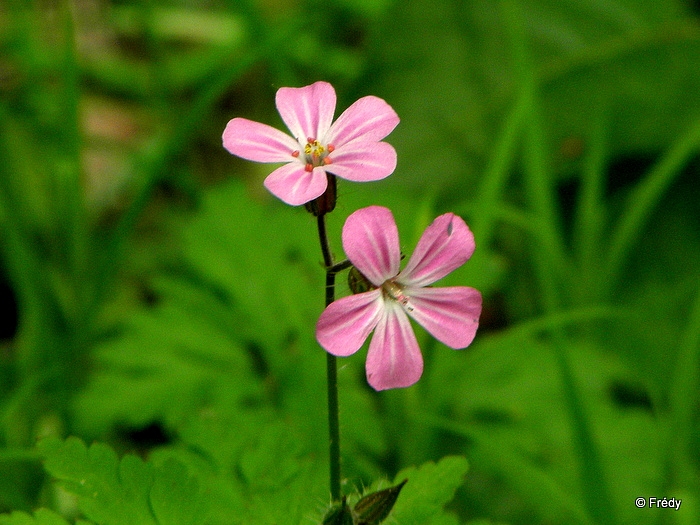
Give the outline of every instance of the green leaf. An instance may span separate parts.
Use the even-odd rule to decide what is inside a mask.
[[[185,468],[173,459],[157,467],[133,455],[126,455],[120,461],[112,448],[98,442],[88,448],[81,440],[72,437],[64,441],[54,438],[43,439],[37,446],[46,459],[45,468],[68,491],[78,496],[80,510],[89,518],[101,525],[119,524],[144,525],[187,525],[201,521],[204,501],[197,481],[189,476]]]
[[[189,471],[195,475],[209,500],[209,515],[211,524],[235,524],[278,525],[284,523],[304,523],[317,518],[314,513],[328,496],[327,467],[324,454],[311,453],[306,435],[299,433],[293,420],[281,420],[273,413],[244,412],[231,409],[227,414],[222,406],[221,411],[211,410],[190,422],[182,435],[187,447],[172,446],[155,450],[150,457],[157,466],[172,456],[187,466]]]
[[[233,181],[205,194],[201,211],[182,230],[185,261],[204,282],[213,283],[227,295],[239,310],[238,329],[243,336],[253,339],[264,348],[274,347],[277,353],[288,344],[290,332],[307,331],[309,326],[313,326],[322,306],[323,276],[315,222],[308,213],[273,203],[265,205],[253,201],[242,184]]]
[[[282,523],[303,523],[308,520],[310,512],[317,508],[319,502],[325,499],[327,492],[327,481],[326,464],[314,455],[310,455],[305,449],[306,445],[289,424],[278,422],[271,423],[260,429],[258,438],[248,444],[241,457],[238,468],[244,480],[247,497],[246,513],[240,518],[242,523],[255,523],[259,525],[274,525]]]
[[[0,515],[0,525],[69,525],[69,523],[62,517],[51,510],[42,508],[37,510],[33,516],[24,512],[16,511],[10,514]]]
[[[229,403],[244,399],[249,402],[262,396],[262,383],[253,374],[250,357],[242,347],[237,328],[238,312],[222,298],[202,284],[162,275],[151,284],[160,299],[156,307],[136,311],[126,320],[119,334],[99,345],[96,350],[97,367],[89,383],[77,397],[75,404],[78,430],[88,435],[101,435],[117,423],[141,427],[153,421],[161,421],[169,428],[187,419],[203,405],[215,404],[218,400]]]
[[[179,236],[182,252],[169,261],[166,275],[161,274],[148,283],[156,303],[131,313],[96,350],[95,372],[75,402],[77,430],[81,435],[100,436],[118,424],[139,427],[154,421],[163,422],[168,429],[178,430],[198,410],[225,404],[261,406],[283,389],[287,395],[279,399],[314,430],[326,419],[323,405],[309,402],[309,388],[323,389],[324,354],[313,337],[313,327],[323,307],[324,285],[315,221],[308,213],[272,202],[265,205],[252,200],[239,180],[207,190],[195,215],[173,224],[173,235]]]
[[[468,468],[467,460],[463,457],[457,456],[448,456],[440,460],[437,464],[430,462],[424,464],[417,468],[413,467],[403,470],[397,474],[395,480],[409,479],[396,503],[392,515],[396,522],[405,525],[425,525],[439,519],[443,521],[441,517],[444,505],[451,501],[457,488],[462,484]]]
[[[202,500],[199,493],[199,485],[196,479],[188,476],[186,468],[174,459],[170,458],[156,471],[153,485],[150,492],[150,503],[157,520],[161,525],[187,525],[201,522],[201,510]]]

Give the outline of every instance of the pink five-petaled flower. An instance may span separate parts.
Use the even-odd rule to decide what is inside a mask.
[[[371,290],[339,299],[328,306],[317,323],[316,336],[321,346],[335,356],[347,356],[356,352],[374,329],[374,334],[370,344],[366,364],[367,381],[376,390],[405,387],[415,384],[422,375],[423,361],[417,341],[407,315],[412,317],[439,341],[454,349],[466,348],[472,341],[476,332],[482,304],[481,293],[470,287],[450,287],[434,288],[429,286],[466,262],[476,249],[473,234],[461,218],[451,213],[438,216],[422,235],[414,252],[403,271],[399,271],[401,258],[398,231],[391,211],[383,207],[372,206],[358,210],[349,216],[342,230],[342,242],[347,257],[354,266],[371,284]]]
[[[336,104],[335,89],[328,82],[318,82],[301,88],[281,87],[276,94],[276,105],[282,119],[291,132],[292,137],[270,126],[242,118],[233,118],[227,125],[223,133],[223,145],[230,153],[251,161],[286,164],[274,170],[265,180],[264,184],[270,192],[289,205],[305,204],[322,195],[327,187],[327,172],[347,180],[363,182],[380,180],[391,174],[396,166],[396,153],[393,147],[381,140],[395,128],[399,121],[397,114],[384,100],[373,96],[366,96],[358,100],[343,112],[336,121],[332,123]]]

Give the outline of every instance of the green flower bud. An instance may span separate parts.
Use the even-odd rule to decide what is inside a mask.
[[[408,480],[406,479],[397,485],[389,488],[366,495],[358,501],[353,510],[355,525],[378,525],[387,518],[396,502],[401,490]]]
[[[353,294],[363,293],[376,288],[357,268],[353,266],[350,270],[348,274],[348,285]]]

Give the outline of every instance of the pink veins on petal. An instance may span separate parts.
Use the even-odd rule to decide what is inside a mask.
[[[286,163],[269,174],[264,183],[268,190],[287,204],[300,205],[315,199],[325,192],[327,185],[327,173],[349,180],[363,182],[380,180],[390,175],[396,167],[396,152],[389,143],[381,142],[398,124],[399,118],[391,107],[383,100],[374,96],[363,97],[349,107],[333,122],[336,103],[335,89],[328,82],[317,82],[311,85],[299,88],[282,87],[276,93],[276,106],[291,136],[270,126],[243,118],[235,118],[229,121],[223,133],[223,145],[232,154],[251,161],[269,163]]]
[[[423,370],[423,360],[408,316],[412,317],[439,341],[454,349],[465,348],[471,343],[477,330],[482,304],[481,294],[471,287],[431,287],[432,284],[463,264],[471,257],[475,247],[473,234],[459,216],[449,213],[437,217],[422,235],[414,252],[403,271],[399,271],[401,255],[397,228],[391,211],[377,205],[358,210],[349,216],[343,228],[342,240],[345,253],[356,269],[372,283],[374,289],[337,300],[327,307],[317,322],[316,338],[325,350],[336,356],[347,356],[356,353],[373,330],[366,363],[367,380],[377,390],[406,387],[418,382]]]

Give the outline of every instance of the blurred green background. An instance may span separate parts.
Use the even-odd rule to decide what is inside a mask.
[[[195,466],[197,453],[227,466],[222,475],[202,479],[220,498],[209,523],[238,523],[230,510],[246,503],[236,492],[240,486],[281,486],[297,472],[292,458],[316,457],[315,484],[325,485],[325,358],[312,333],[323,306],[323,273],[313,220],[302,209],[288,208],[266,193],[261,182],[272,168],[230,157],[220,145],[225,122],[238,115],[282,127],[274,106],[276,89],[327,80],[337,89],[338,114],[361,95],[384,97],[402,120],[387,140],[398,150],[397,172],[384,181],[360,185],[340,181],[338,208],[328,219],[334,249],[341,258],[340,227],[352,210],[373,204],[389,205],[397,219],[405,253],[410,253],[424,227],[446,210],[461,214],[476,233],[477,251],[469,263],[439,284],[475,286],[485,295],[482,322],[473,346],[454,353],[417,329],[426,362],[424,378],[411,389],[375,394],[364,380],[364,351],[341,362],[341,442],[347,486],[394,474],[403,467],[453,454],[466,455],[471,469],[450,507],[450,523],[633,524],[700,524],[700,183],[700,5],[689,0],[436,0],[432,2],[384,0],[54,1],[4,0],[0,7],[0,390],[0,511],[32,509],[50,499],[34,443],[38,437],[75,435],[146,455],[167,450]],[[635,497],[682,498],[681,510],[635,508]],[[250,450],[264,450],[268,469],[250,471]],[[350,293],[340,278],[339,295]]]

